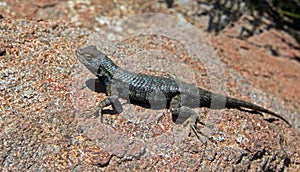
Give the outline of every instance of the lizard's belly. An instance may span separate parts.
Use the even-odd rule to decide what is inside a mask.
[[[144,87],[138,87],[133,85],[123,84],[121,85],[123,86],[120,85],[117,90],[117,93],[120,98],[130,101],[131,103],[140,105],[153,109],[163,109],[167,107],[168,107],[170,99],[168,94],[162,90],[158,88],[148,87],[142,86]]]
[[[147,105],[149,108],[154,109],[163,109],[167,107],[170,99],[168,97],[164,92],[158,89],[149,89],[139,88],[131,87],[133,88],[129,88],[129,100],[134,103],[139,103],[139,102]]]

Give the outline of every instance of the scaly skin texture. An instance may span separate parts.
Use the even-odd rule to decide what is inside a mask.
[[[154,109],[158,109],[167,108],[171,110],[174,122],[179,123],[185,123],[189,122],[191,129],[196,132],[197,115],[191,108],[206,107],[217,109],[230,108],[244,109],[243,108],[251,109],[254,112],[259,113],[264,112],[281,119],[289,124],[284,118],[273,112],[261,107],[245,101],[221,95],[199,88],[194,85],[170,78],[150,75],[139,74],[127,71],[119,67],[109,58],[95,47],[91,45],[76,51],[77,56],[81,63],[83,63],[93,74],[97,76],[99,80],[103,81],[106,88],[107,98],[101,102],[97,108],[102,113],[102,108],[112,105],[114,113],[120,113],[122,110],[122,106],[118,99],[121,98],[125,99],[135,104]]]

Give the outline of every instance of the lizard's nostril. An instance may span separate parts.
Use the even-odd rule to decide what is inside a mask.
[[[82,54],[81,50],[80,49],[76,51],[77,56],[78,55]]]

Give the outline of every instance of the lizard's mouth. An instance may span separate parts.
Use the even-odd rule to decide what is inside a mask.
[[[75,51],[77,58],[80,62],[85,63],[85,58],[81,50],[80,49]]]
[[[75,51],[77,58],[80,58],[82,55],[82,53],[80,49]]]

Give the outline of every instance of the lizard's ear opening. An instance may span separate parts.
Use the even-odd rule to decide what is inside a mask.
[[[92,44],[91,48],[96,51],[98,51],[97,47],[93,45]]]

